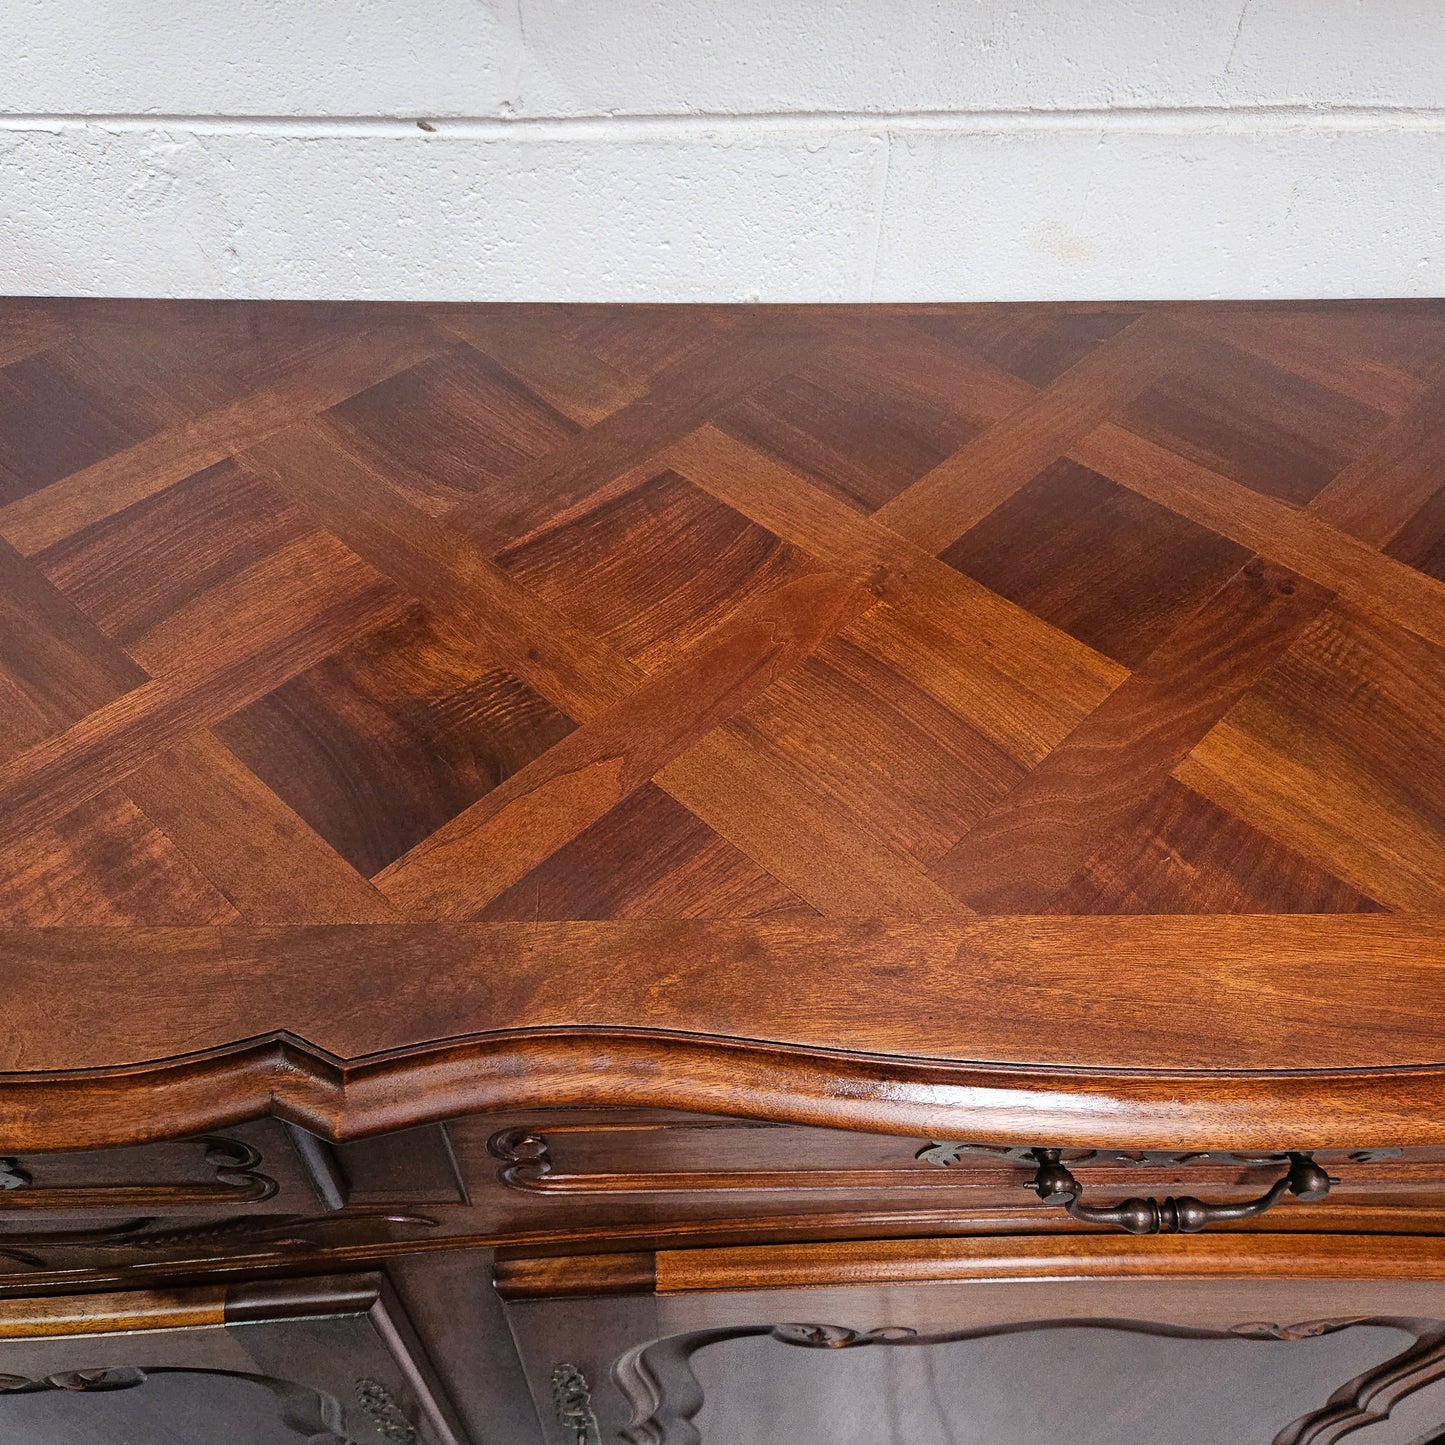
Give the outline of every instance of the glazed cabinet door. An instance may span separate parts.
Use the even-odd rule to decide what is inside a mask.
[[[1077,1445],[1326,1445],[1347,1436],[1363,1445],[1421,1445],[1445,1441],[1445,1282],[1417,1279],[1252,1278],[1240,1277],[1186,1277],[1172,1252],[1179,1278],[1132,1277],[1137,1251],[1085,1263],[1091,1277],[1025,1277],[1034,1265],[1000,1262],[997,1271],[956,1251],[957,1278],[921,1253],[922,1269],[899,1270],[897,1256],[851,1245],[816,1249],[679,1251],[631,1269],[617,1255],[594,1262],[524,1262],[500,1268],[499,1282],[550,1445],[1027,1445],[1054,1439]],[[1037,1263],[1050,1246],[1021,1246]],[[1043,1264],[1067,1274],[1076,1260]]]
[[[300,1282],[0,1302],[0,1445],[216,1445],[223,1441],[259,1445],[468,1445],[402,1315],[379,1277],[353,1276]]]

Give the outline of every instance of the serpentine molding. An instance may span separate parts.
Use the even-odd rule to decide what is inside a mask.
[[[724,1037],[611,1030],[509,1032],[428,1045],[378,1058],[341,1061],[291,1036],[275,1036],[133,1067],[40,1074],[0,1074],[0,1151],[9,1156],[52,1147],[59,1136],[75,1149],[137,1144],[275,1116],[333,1141],[481,1112],[565,1106],[652,1107],[955,1141],[1045,1136],[1062,1147],[1267,1150],[1445,1145],[1445,1064],[1313,1071],[1138,1071],[937,1061],[758,1043]]]

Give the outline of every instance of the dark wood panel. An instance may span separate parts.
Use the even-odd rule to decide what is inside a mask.
[[[407,1323],[379,1277],[339,1277],[327,1280],[231,1286],[160,1294],[82,1296],[63,1301],[8,1301],[0,1305],[0,1428],[40,1445],[73,1445],[143,1439],[170,1445],[209,1445],[217,1439],[244,1439],[257,1445],[342,1445],[379,1436],[410,1445],[464,1445],[471,1438],[442,1395]]]
[[[1330,1252],[1300,1241],[1261,1239],[1240,1252],[1217,1240],[1194,1259],[1163,1241],[1085,1241],[1074,1249],[1007,1241],[980,1248],[935,1240],[889,1249],[865,1244],[792,1248],[782,1269],[769,1250],[525,1260],[498,1266],[508,1313],[550,1441],[624,1439],[636,1445],[696,1445],[700,1439],[858,1441],[891,1437],[928,1441],[1027,1442],[1045,1432],[1112,1445],[1128,1442],[1258,1440],[1273,1445],[1322,1445],[1360,1428],[1389,1445],[1414,1445],[1445,1409],[1445,1323],[1439,1316],[1440,1253],[1336,1241]]]
[[[458,1414],[472,1429],[476,1445],[490,1445],[493,1440],[512,1445],[543,1445],[540,1428],[500,1300],[491,1284],[491,1255],[485,1251],[473,1250],[441,1255],[415,1255],[387,1260],[386,1274]]]

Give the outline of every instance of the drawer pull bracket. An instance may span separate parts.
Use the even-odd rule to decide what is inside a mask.
[[[1325,1199],[1334,1180],[1307,1154],[1290,1152],[1287,1172],[1257,1199],[1232,1203],[1209,1203],[1191,1196],[1156,1198],[1131,1197],[1113,1205],[1092,1205],[1082,1200],[1083,1187],[1073,1173],[1062,1163],[1060,1149],[1038,1148],[1031,1151],[1039,1167],[1029,1185],[1044,1201],[1061,1200],[1069,1216],[1081,1222],[1114,1226],[1136,1235],[1163,1233],[1196,1233],[1215,1223],[1252,1219],[1265,1213],[1289,1193],[1308,1203]]]

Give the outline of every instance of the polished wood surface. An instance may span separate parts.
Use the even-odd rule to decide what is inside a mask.
[[[13,301],[0,308],[0,948],[6,973],[3,1146],[122,1143],[278,1113],[338,1137],[498,1106],[642,1104],[946,1137],[1252,1147],[1445,1143],[1445,475],[1445,307],[1438,303],[858,308],[502,307]]]

